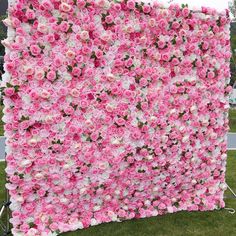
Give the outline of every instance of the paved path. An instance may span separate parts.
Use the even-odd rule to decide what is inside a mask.
[[[236,150],[236,133],[229,133],[228,136],[228,149],[231,150]]]
[[[236,150],[236,133],[229,133],[228,136],[228,150]],[[3,161],[5,156],[5,138],[2,136],[0,136],[0,161]]]

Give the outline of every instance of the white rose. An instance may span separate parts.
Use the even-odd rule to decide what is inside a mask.
[[[36,179],[39,180],[43,178],[45,176],[41,173],[37,173],[35,176]]]
[[[38,31],[44,34],[47,34],[48,32],[48,28],[46,24],[40,23],[39,22],[37,29]]]
[[[96,219],[94,218],[92,218],[91,221],[91,226],[97,225],[98,223]]]
[[[21,167],[27,167],[31,166],[32,162],[31,160],[25,159],[24,161],[23,159],[19,165]]]
[[[182,142],[185,143],[189,140],[189,136],[187,135],[186,135],[182,138]]]

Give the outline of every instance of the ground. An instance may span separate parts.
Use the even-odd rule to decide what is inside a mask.
[[[229,112],[229,118],[230,132],[236,132],[236,109],[230,109]]]
[[[224,235],[231,236],[235,235],[236,227],[236,221],[235,219],[236,215],[229,214],[227,210],[223,209],[209,212],[182,212],[144,219],[126,221],[121,223],[109,223],[91,227],[87,229],[61,234],[61,236],[133,236],[206,236],[222,236]],[[236,151],[228,151],[228,155],[226,177],[227,182],[232,189],[236,190]],[[4,199],[4,181],[5,177],[3,173],[5,163],[1,161],[0,166],[0,201]],[[233,199],[233,197],[227,189],[225,196],[227,197],[225,201],[226,203],[226,207],[236,209],[236,199]]]

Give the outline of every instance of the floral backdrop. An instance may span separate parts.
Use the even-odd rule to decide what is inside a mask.
[[[3,76],[2,91],[4,98],[4,116],[7,151],[7,172],[12,214],[13,234],[21,236],[54,235],[64,232],[79,229],[106,222],[148,217],[181,211],[202,211],[218,209],[224,207],[223,194],[225,190],[226,147],[228,96],[232,88],[228,85],[230,76],[229,13],[203,7],[197,11],[190,10],[187,5],[179,5],[173,4],[166,8],[155,2],[150,4],[132,0],[125,1],[115,0],[14,0],[9,3],[9,17],[3,21],[8,27],[8,38],[2,42],[6,46],[5,67],[6,72]]]

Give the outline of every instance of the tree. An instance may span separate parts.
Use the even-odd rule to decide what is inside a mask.
[[[7,30],[5,26],[2,22],[2,20],[6,18],[8,16],[6,15],[1,15],[0,18],[0,41],[6,38],[7,38]],[[5,51],[5,50],[4,46],[0,43],[0,55],[4,55]]]
[[[232,0],[234,1],[229,2],[229,9],[233,17],[233,21],[234,20],[236,19],[236,0]]]

